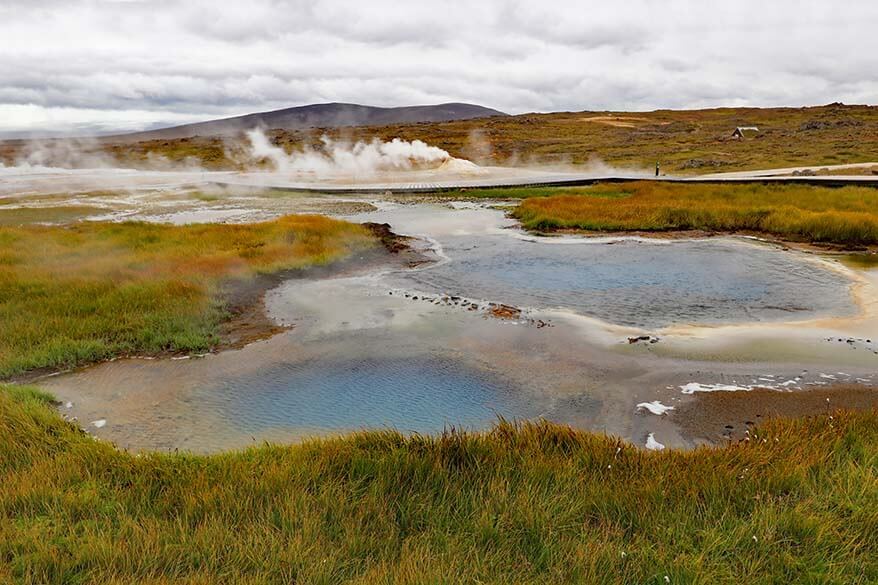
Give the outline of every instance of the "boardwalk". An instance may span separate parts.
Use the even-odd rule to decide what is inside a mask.
[[[878,186],[878,175],[831,175],[795,176],[790,173],[797,171],[843,170],[870,166],[878,163],[861,163],[848,165],[784,168],[693,176],[655,176],[645,173],[633,173],[615,172],[602,174],[566,172],[527,172],[517,176],[486,177],[418,182],[364,182],[312,181],[308,182],[288,181],[275,174],[255,174],[225,175],[219,180],[210,181],[215,184],[230,187],[260,187],[297,192],[330,193],[383,193],[389,191],[396,193],[423,193],[470,189],[555,186],[577,186],[605,182],[622,182],[634,180],[643,180],[676,183],[746,183],[750,182],[773,183],[792,183],[831,186],[851,185]]]

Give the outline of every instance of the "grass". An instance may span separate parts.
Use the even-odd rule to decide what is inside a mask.
[[[90,206],[83,206],[74,205],[70,206],[34,207],[0,208],[0,226],[12,226],[39,223],[66,223],[101,213],[106,213],[106,209]]]
[[[856,246],[878,245],[878,190],[866,187],[835,188],[799,185],[735,184],[685,184],[633,182],[559,189],[556,194],[547,197],[545,188],[538,191],[540,196],[524,200],[512,213],[526,228],[534,230],[644,231],[699,230],[714,232],[742,232],[766,234],[788,240]],[[505,197],[504,190],[494,190],[494,197]]]
[[[691,174],[810,165],[827,165],[878,161],[878,108],[867,106],[833,106],[805,108],[723,108],[703,110],[659,110],[651,112],[564,112],[545,114],[530,114],[463,121],[344,130],[353,139],[376,137],[387,140],[397,136],[408,140],[419,139],[481,164],[524,165],[536,163],[586,164],[596,159],[620,168],[653,170],[657,160],[665,172]],[[275,131],[270,136],[277,142],[290,150],[315,139],[314,132]],[[731,139],[732,130],[739,125],[755,125],[761,129],[756,137],[739,140]],[[630,127],[619,127],[593,120],[608,115],[637,118]]]
[[[651,112],[563,112],[547,114],[528,114],[461,121],[336,129],[272,130],[269,138],[287,150],[300,149],[304,144],[317,145],[323,132],[340,140],[418,139],[481,164],[571,163],[578,166],[596,158],[623,168],[652,170],[657,160],[666,172],[695,174],[765,168],[869,162],[878,162],[878,107],[835,105],[803,108],[723,108],[703,110],[659,110]],[[240,169],[247,159],[242,138],[197,137],[136,142],[107,139],[95,147],[126,166],[151,166],[159,156],[178,164],[198,164],[207,169]],[[11,165],[24,147],[22,141],[0,142],[0,161]],[[730,138],[735,126],[755,125],[761,129],[757,136],[738,141]],[[624,117],[626,126],[619,126],[607,117]]]
[[[32,226],[0,228],[0,380],[34,369],[68,367],[124,354],[205,351],[218,343],[218,328],[226,316],[219,285],[230,279],[246,279],[254,274],[324,264],[374,244],[374,238],[361,226],[318,216],[290,216],[269,222],[245,225],[204,225],[176,226],[139,223],[80,223],[65,227]]]
[[[547,424],[499,425],[484,434],[447,433],[437,437],[403,436],[391,431],[369,432],[286,447],[268,446],[208,457],[159,454],[130,455],[89,437],[58,417],[41,392],[8,386],[0,395],[0,579],[25,583],[657,583],[772,583],[872,583],[878,580],[878,413],[840,413],[831,418],[768,421],[750,442],[690,452],[647,452],[614,439]]]

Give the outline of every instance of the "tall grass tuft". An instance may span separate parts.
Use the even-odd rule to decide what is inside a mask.
[[[8,388],[0,394],[0,579],[24,583],[140,583],[173,582],[224,583],[666,583],[780,583],[871,583],[878,580],[878,412],[768,422],[745,443],[690,451],[648,452],[614,439],[545,423],[498,423],[492,431],[477,434],[449,431],[440,436],[404,436],[392,431],[366,432],[287,447],[265,446],[210,457],[152,454],[134,456],[92,439],[56,416],[41,394]]]
[[[0,379],[33,369],[66,367],[132,352],[203,351],[215,344],[224,312],[217,286],[225,279],[246,278],[254,274],[326,263],[373,244],[375,240],[360,226],[319,216],[291,216],[268,222],[245,225],[205,225],[175,226],[138,223],[81,223],[66,227],[0,227]]]
[[[878,190],[867,187],[851,187],[835,188],[799,185],[729,184],[680,184],[645,182],[563,189],[556,195],[525,199],[513,212],[526,228],[536,230],[578,229],[593,231],[646,231],[701,230],[715,232],[747,232],[768,234],[789,240],[857,246],[878,244]]]

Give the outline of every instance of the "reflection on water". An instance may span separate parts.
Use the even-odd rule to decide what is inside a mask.
[[[76,404],[69,412],[84,421],[107,419],[107,426],[89,430],[127,447],[214,451],[266,440],[287,441],[309,435],[356,429],[392,427],[404,431],[435,432],[447,425],[484,429],[499,416],[518,419],[538,417],[620,435],[641,443],[650,432],[667,446],[682,444],[666,417],[638,414],[635,404],[657,400],[670,405],[682,397],[678,386],[689,382],[752,383],[765,373],[790,379],[810,369],[809,382],[820,383],[820,372],[836,372],[842,363],[851,377],[874,371],[875,355],[843,343],[828,344],[826,332],[808,329],[807,338],[765,341],[766,347],[794,349],[786,362],[748,342],[745,353],[728,360],[730,349],[714,349],[711,358],[694,359],[695,350],[662,333],[660,344],[628,344],[625,332],[568,314],[577,313],[610,323],[649,328],[688,323],[716,323],[804,319],[820,314],[837,315],[854,312],[849,281],[842,273],[803,255],[729,238],[665,242],[630,239],[528,241],[501,212],[477,207],[456,211],[438,206],[381,204],[381,211],[357,216],[357,220],[387,222],[399,233],[421,236],[437,251],[438,263],[413,270],[387,269],[329,279],[288,281],[265,296],[269,315],[294,329],[269,340],[199,360],[117,361],[45,382],[60,400]],[[522,321],[492,319],[480,312],[388,293],[398,289],[442,293],[532,308],[553,326],[539,328]]]
[[[446,254],[454,260],[443,265],[405,276],[399,284],[409,281],[422,290],[488,299],[519,306],[565,309],[616,324],[648,328],[695,323],[707,324],[752,321],[798,319],[821,313],[845,314],[853,310],[848,282],[832,270],[775,249],[727,239],[696,240],[648,243],[630,240],[605,244],[551,245],[521,240],[502,235],[487,235],[479,237],[445,237],[440,239]]]
[[[878,253],[855,253],[846,255],[841,258],[841,261],[845,264],[856,268],[873,270],[878,269]]]
[[[204,386],[193,395],[205,409],[221,413],[222,421],[231,427],[257,434],[273,429],[302,428],[319,432],[388,427],[407,432],[437,432],[448,426],[482,429],[501,416],[508,418],[527,418],[533,415],[528,406],[505,385],[483,373],[471,370],[457,362],[425,356],[414,358],[347,360],[339,355],[319,362],[282,363],[250,375],[225,379],[219,384]]]

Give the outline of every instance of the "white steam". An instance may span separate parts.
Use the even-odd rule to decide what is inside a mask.
[[[83,169],[112,168],[118,166],[117,162],[114,158],[103,151],[100,144],[97,140],[85,138],[34,140],[25,144],[14,162],[14,166],[24,170],[30,169],[37,170],[54,168],[65,169]]]
[[[376,138],[368,142],[360,141],[353,143],[336,141],[326,136],[321,137],[322,149],[318,150],[307,146],[302,151],[289,154],[281,148],[272,144],[260,129],[255,129],[246,133],[250,146],[250,153],[254,158],[270,160],[278,172],[305,173],[323,175],[341,174],[350,175],[372,175],[380,172],[435,168],[451,160],[451,155],[444,150],[427,144],[419,140],[407,141],[395,138],[387,143]]]
[[[96,139],[88,138],[64,138],[58,139],[32,140],[24,143],[11,159],[12,165],[8,166],[0,159],[0,169],[14,169],[18,172],[50,172],[54,170],[95,170],[140,168],[146,170],[182,172],[198,172],[202,170],[201,161],[197,157],[191,156],[181,160],[173,161],[162,155],[149,151],[138,161],[122,162],[105,150],[107,145]]]

